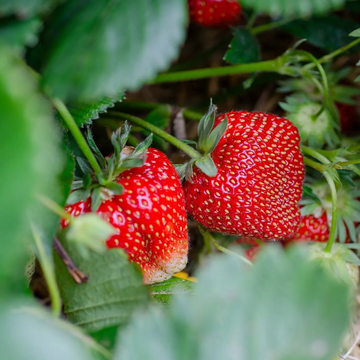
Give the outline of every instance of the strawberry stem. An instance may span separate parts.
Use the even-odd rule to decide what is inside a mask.
[[[199,159],[204,156],[194,149],[178,139],[164,131],[160,129],[156,126],[137,117],[129,114],[118,112],[109,112],[108,115],[113,117],[122,119],[127,120],[132,123],[138,125],[147,130],[159,136],[168,142],[176,147],[181,150],[191,158],[194,159]]]
[[[62,307],[60,294],[52,264],[45,250],[44,245],[42,241],[41,236],[32,223],[31,225],[32,233],[34,241],[37,251],[38,255],[38,259],[40,263],[46,282],[49,292],[51,298],[52,310],[54,317],[60,317],[61,313],[61,307]]]
[[[276,28],[280,27],[294,20],[294,18],[287,18],[281,20],[272,22],[262,25],[255,27],[250,29],[249,26],[247,26],[253,35],[259,34],[259,33],[263,32]]]
[[[218,250],[229,255],[237,257],[239,259],[244,262],[248,265],[252,266],[253,264],[251,261],[244,257],[224,247],[217,243],[213,236],[212,237],[211,233],[204,228],[202,226],[198,225],[200,231],[204,238],[204,242],[206,243],[210,243],[211,242],[215,247]]]
[[[331,252],[332,246],[335,240],[335,239],[337,232],[337,193],[335,184],[333,179],[329,173],[325,171],[323,174],[327,181],[329,185],[331,193],[332,203],[332,215],[330,232],[328,241],[326,246],[324,250],[326,252]]]
[[[244,64],[230,66],[199,69],[184,71],[167,73],[161,74],[151,81],[151,84],[185,81],[232,75],[259,72],[279,72],[283,73],[289,61],[290,57],[286,54],[275,59],[266,61]]]
[[[102,171],[96,159],[88,145],[80,130],[73,117],[63,102],[59,99],[54,98],[56,99],[52,99],[52,103],[56,109],[62,117],[77,143],[89,162],[96,174],[102,174]]]

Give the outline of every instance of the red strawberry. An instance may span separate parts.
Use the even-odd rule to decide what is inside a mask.
[[[336,106],[339,112],[341,130],[343,133],[351,135],[351,133],[354,129],[356,112],[356,109],[354,105],[336,102]]]
[[[81,215],[85,213],[91,212],[91,199],[89,198],[84,201],[81,201],[65,207],[65,210],[73,217],[75,217]],[[69,220],[61,219],[61,227],[64,228],[69,225]]]
[[[301,221],[300,226],[297,233],[292,241],[311,241],[326,242],[329,237],[329,230],[326,211],[324,211],[319,218],[312,214],[301,217]]]
[[[184,195],[179,178],[174,167],[165,155],[156,149],[147,149],[146,154],[146,159],[143,166],[129,169],[123,172],[115,180],[124,187],[124,192],[120,195],[113,195],[111,199],[103,201],[96,212],[117,229],[117,233],[107,240],[108,248],[122,248],[127,252],[130,260],[137,263],[144,273],[144,283],[151,283],[165,280],[185,267],[187,260],[188,240],[187,223],[184,199]],[[78,216],[85,212],[90,211],[90,200],[79,202],[65,208],[73,216]],[[64,221],[63,226],[67,225]]]
[[[236,25],[239,23],[241,15],[241,9],[239,1],[235,0],[188,0],[189,11],[191,20],[195,22],[204,26],[211,27],[227,27]]]
[[[228,121],[226,131],[213,151],[211,157],[217,168],[217,174],[213,177],[206,176],[199,168],[194,168],[194,173],[192,179],[186,181],[184,186],[187,208],[192,217],[204,226],[211,230],[228,234],[240,234],[268,241],[288,238],[294,236],[300,224],[300,214],[298,206],[302,193],[302,184],[304,177],[304,165],[299,143],[300,139],[297,128],[288,120],[277,116],[259,112],[233,111],[216,117],[214,128],[227,117]]]

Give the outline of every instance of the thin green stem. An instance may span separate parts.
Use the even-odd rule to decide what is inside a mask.
[[[258,13],[255,11],[253,11],[250,17],[246,26],[246,30],[247,29],[251,31],[256,20]]]
[[[327,244],[325,248],[325,252],[331,252],[332,246],[335,240],[337,224],[337,194],[336,187],[334,181],[328,172],[325,171],[323,174],[327,181],[330,188],[332,201],[332,216],[330,232],[329,237]]]
[[[60,317],[61,313],[61,306],[62,308],[61,298],[54,271],[52,264],[46,253],[41,237],[39,233],[32,224],[31,226],[34,242],[37,249],[38,257],[46,282],[49,292],[51,299],[52,308],[52,312],[55,317]]]
[[[52,102],[57,111],[59,112],[66,124],[72,135],[89,162],[92,167],[97,174],[101,174],[102,171],[96,159],[88,145],[80,130],[71,114],[63,102],[59,99],[52,99]]]
[[[248,265],[252,266],[253,264],[251,261],[244,257],[224,247],[217,243],[215,239],[210,235],[210,239],[213,244],[217,250],[218,249],[220,251],[229,255],[237,257],[239,259],[244,262]]]
[[[342,47],[326,55],[317,60],[321,63],[325,63],[328,62],[334,58],[339,55],[360,43],[360,38],[357,38],[357,39]],[[306,69],[311,69],[315,67],[316,66],[313,62],[305,66]]]
[[[37,195],[37,196],[41,203],[49,209],[54,213],[59,216],[67,220],[71,221],[72,218],[70,214],[65,211],[61,206],[51,199],[47,197],[40,194]]]
[[[325,171],[325,166],[321,164],[306,157],[304,157],[304,164],[309,166],[322,173]]]
[[[199,69],[178,72],[166,73],[158,75],[151,83],[153,84],[160,83],[176,82],[183,81],[194,80],[239,74],[251,73],[258,72],[280,72],[280,71],[288,61],[288,56],[281,56],[276,59],[260,62],[237,65],[230,66]]]
[[[360,164],[360,159],[356,159],[354,160],[350,160],[346,161],[338,162],[333,165],[333,167],[337,169],[341,169],[343,168],[351,165]]]
[[[301,145],[301,149],[303,153],[313,157],[318,160],[322,163],[325,164],[329,164],[331,163],[329,159],[325,156],[321,154],[317,151],[316,150],[303,145],[302,147]],[[326,169],[324,166],[322,172],[326,170]]]
[[[255,35],[272,29],[280,27],[294,20],[295,19],[291,19],[287,18],[289,19],[284,19],[277,21],[276,21],[262,25],[256,27],[251,29],[251,33]]]
[[[160,129],[152,124],[132,115],[124,113],[118,112],[109,112],[108,115],[117,118],[121,119],[126,120],[143,128],[159,136],[182,151],[186,154],[193,159],[198,159],[203,156],[197,151],[183,142],[164,131]]]

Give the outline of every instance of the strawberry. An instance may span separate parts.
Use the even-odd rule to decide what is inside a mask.
[[[124,187],[124,191],[120,194],[111,196],[107,199],[103,199],[95,212],[105,219],[116,229],[117,233],[107,240],[107,248],[121,248],[126,251],[131,261],[137,263],[143,271],[145,284],[162,281],[167,279],[184,268],[187,262],[188,240],[187,223],[183,191],[180,180],[174,167],[165,155],[158,150],[150,148],[144,153],[146,159],[142,166],[127,169],[119,174],[116,178],[116,182]],[[77,202],[64,208],[73,216],[78,216],[91,211],[90,204],[95,200],[89,198],[84,201]],[[62,226],[67,227],[67,222],[62,220]]]
[[[220,127],[224,127],[224,132],[211,154],[207,155],[213,162],[217,168],[217,173],[212,178],[199,169],[199,164],[194,168],[192,178],[186,180],[184,186],[187,210],[194,219],[210,230],[227,234],[240,234],[266,241],[284,239],[294,236],[300,223],[300,213],[298,207],[302,192],[302,184],[304,177],[304,165],[299,143],[300,139],[297,128],[288,120],[277,116],[260,112],[234,111],[218,116],[214,122],[214,131]],[[205,123],[199,123],[199,149],[206,142],[206,138],[200,130],[210,127]],[[210,138],[216,137],[211,134]]]
[[[317,202],[313,199],[304,199],[300,202],[305,204],[301,208],[302,215],[300,228],[297,233],[291,241],[311,241],[324,242],[328,240],[332,216],[332,206],[330,189],[326,181],[322,180],[314,180],[308,184],[313,193],[317,198]],[[356,242],[356,226],[360,219],[360,201],[358,200],[359,192],[356,183],[352,184],[343,179],[342,185],[337,192],[337,228],[338,234],[336,240],[341,243]]]
[[[188,0],[189,11],[191,20],[201,25],[208,27],[227,27],[236,25],[239,23],[241,15],[241,7],[239,1],[235,0]]]
[[[356,110],[355,105],[338,102],[335,103],[335,104],[339,113],[340,121],[341,131],[346,134],[352,135],[352,131],[354,131],[355,120],[356,114]]]
[[[327,216],[326,211],[323,211],[319,218],[312,214],[301,217],[301,222],[298,231],[293,240],[298,241],[311,241],[326,242],[329,237],[329,228],[327,220]]]

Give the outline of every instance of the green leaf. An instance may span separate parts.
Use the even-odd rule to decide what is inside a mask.
[[[0,0],[0,13],[3,15],[8,15],[14,13],[21,14],[22,18],[28,17],[32,15],[41,11],[45,11],[52,7],[52,6],[61,0],[4,0]]]
[[[67,3],[53,14],[54,21],[49,21],[48,26],[45,30],[40,57],[45,60],[42,65],[43,73],[43,84],[52,94],[64,99],[90,100],[105,96],[112,96],[127,89],[132,90],[138,89],[144,82],[152,79],[160,71],[165,70],[178,54],[181,45],[184,40],[187,20],[187,4],[185,0],[135,0],[112,1],[108,0],[94,0],[86,1],[77,0]]]
[[[350,32],[360,26],[356,23],[348,19],[344,19],[334,15],[328,15],[325,17],[317,17],[306,20],[299,19],[291,22],[281,27],[285,31],[300,38],[306,38],[309,43],[322,49],[328,52],[334,51],[350,43],[352,40],[349,36],[349,32]],[[359,51],[359,46],[352,48],[352,51]]]
[[[195,161],[195,165],[205,174],[210,177],[215,177],[217,173],[217,168],[214,162],[210,156],[211,155],[206,155]]]
[[[64,321],[52,317],[39,307],[32,306],[14,301],[16,305],[2,304],[0,315],[0,343],[2,358],[8,360],[27,360],[31,359],[42,360],[46,360],[50,359],[55,360],[73,359],[80,360],[105,359],[111,354],[102,348],[90,337],[81,332],[79,329]]]
[[[234,28],[233,33],[234,37],[229,46],[229,50],[225,54],[224,60],[232,64],[241,64],[255,62],[260,61],[260,46],[256,38],[248,29],[244,28]]]
[[[339,282],[321,268],[311,264],[304,249],[299,247],[292,248],[286,253],[278,246],[266,246],[251,269],[235,257],[222,255],[211,258],[198,274],[197,293],[193,296],[177,297],[167,310],[166,314],[156,307],[145,314],[139,314],[118,338],[118,342],[114,357],[115,360],[130,360],[180,359],[197,360],[240,359],[255,360],[264,359],[327,360],[335,358],[349,321],[349,285]],[[138,340],[142,339],[142,346],[138,346]]]
[[[357,29],[353,31],[348,35],[351,37],[360,37],[360,28]]]
[[[16,57],[6,47],[0,47],[0,111],[2,119],[0,123],[0,161],[1,165],[0,210],[0,232],[1,236],[0,277],[7,277],[19,272],[24,268],[27,256],[27,250],[26,241],[31,237],[29,217],[39,225],[51,230],[52,224],[47,224],[48,212],[38,201],[37,194],[42,194],[55,199],[59,194],[58,189],[54,185],[61,170],[63,157],[60,148],[60,137],[51,115],[51,108],[37,89],[37,85],[22,60]],[[5,285],[5,281],[0,281],[0,289]]]
[[[196,283],[191,281],[175,277],[173,277],[161,283],[156,283],[149,286],[150,288],[152,297],[158,302],[166,305],[170,304],[173,300],[175,296],[183,295],[187,296],[195,293],[195,289]]]
[[[259,0],[255,2],[252,0],[242,0],[241,3],[244,7],[248,7],[259,13],[264,13],[269,14],[273,16],[292,17],[296,16],[299,17],[307,17],[313,15],[321,15],[330,11],[341,8],[344,4],[346,0],[304,0],[300,1],[278,0]]]
[[[68,107],[68,108],[74,118],[74,119],[78,126],[82,127],[82,126],[91,124],[93,120],[98,119],[100,113],[106,112],[108,108],[112,108],[115,104],[117,102],[122,100],[124,96],[122,95],[115,96],[109,97],[104,97],[99,100],[93,101],[94,102],[71,104]]]
[[[31,18],[19,21],[14,21],[2,23],[0,21],[0,37],[2,42],[12,47],[19,53],[23,52],[25,46],[33,46],[37,43],[38,39],[37,33],[40,31],[41,23],[42,25],[40,18],[36,17]]]
[[[142,274],[136,265],[128,262],[127,255],[120,249],[113,249],[109,250],[104,253],[96,253],[92,252],[88,258],[84,258],[78,253],[74,247],[65,242],[63,245],[69,255],[80,270],[88,276],[89,281],[80,285],[76,284],[60,258],[55,253],[55,258],[56,270],[60,289],[64,305],[64,311],[69,321],[79,326],[88,331],[98,331],[104,328],[116,325],[125,325],[129,320],[135,310],[148,302],[148,295],[147,288],[142,285]]]

